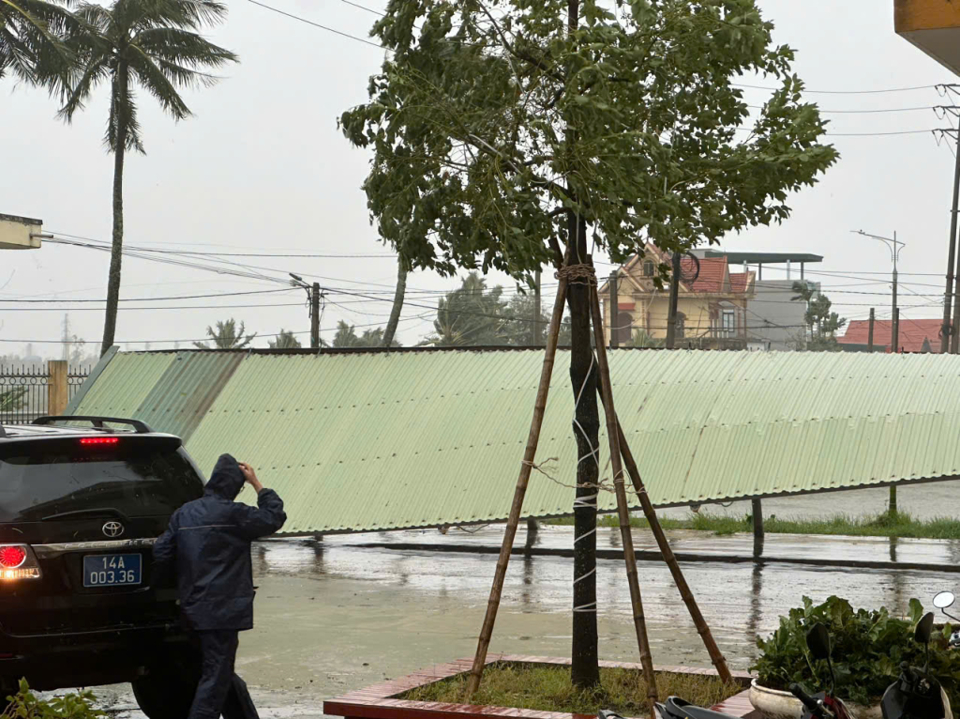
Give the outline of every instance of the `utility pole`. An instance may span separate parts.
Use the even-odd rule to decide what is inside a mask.
[[[618,273],[615,269],[611,274],[609,280],[609,296],[608,303],[610,307],[610,321],[609,328],[610,332],[609,341],[609,348],[616,349],[619,345],[618,328],[619,316],[618,281]]]
[[[666,342],[666,349],[674,349],[675,345],[678,310],[678,298],[681,269],[681,256],[679,252],[674,252],[672,260],[672,270],[668,319]]]
[[[868,337],[868,352],[873,354],[874,348],[874,339],[875,317],[875,309],[871,307],[869,314]]]
[[[290,283],[294,287],[299,287],[305,290],[307,294],[310,313],[311,325],[311,349],[321,350],[320,337],[320,309],[321,291],[320,284],[315,282],[311,285],[307,284],[300,275],[292,273],[288,273],[292,279]]]
[[[320,350],[320,284],[315,282],[312,286],[312,290],[310,294],[311,306],[311,348]]]
[[[534,303],[534,315],[532,324],[533,338],[531,345],[537,347],[541,346],[541,320],[542,312],[541,289],[541,271],[538,269],[535,274]]]
[[[943,321],[941,333],[941,353],[949,352],[952,335],[951,309],[953,301],[953,294],[955,277],[954,273],[957,239],[958,214],[960,199],[960,129],[958,129],[958,135],[956,152],[955,171],[949,242]],[[953,319],[957,318],[956,312]]]
[[[893,265],[892,276],[892,308],[891,331],[891,347],[893,352],[897,352],[899,347],[899,314],[897,304],[898,276],[898,262],[899,254],[905,244],[897,239],[896,231],[892,238],[875,235],[860,230],[854,232],[859,235],[885,243],[890,251]]]

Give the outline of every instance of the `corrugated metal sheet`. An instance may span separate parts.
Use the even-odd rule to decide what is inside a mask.
[[[122,418],[135,418],[143,401],[176,357],[174,353],[117,353],[106,366],[100,375],[86,391],[78,408],[72,414],[82,415],[94,407],[96,415]]]
[[[243,352],[179,352],[136,411],[136,418],[145,421],[152,429],[177,435],[188,441],[218,395],[243,359]]]
[[[543,354],[536,351],[464,351],[320,355],[245,354],[201,420],[186,447],[206,470],[221,452],[230,452],[254,464],[265,483],[276,488],[286,500],[289,517],[285,532],[354,531],[502,520],[508,512],[528,429]],[[960,359],[951,356],[826,353],[773,353],[613,351],[611,365],[618,411],[654,504],[665,506],[957,476],[960,468]],[[557,481],[534,471],[523,514],[546,516],[570,513],[575,452],[571,423],[573,399],[568,377],[568,353],[559,353],[537,459]],[[80,413],[105,413],[108,408],[131,407],[149,379],[160,382],[162,357],[173,363],[174,354],[117,355],[80,406]],[[208,355],[195,371],[177,374],[192,392],[227,376],[228,355]],[[164,377],[168,389],[156,391],[158,407],[166,403],[200,408],[201,401],[162,398],[180,390],[172,369]],[[609,477],[605,437],[601,434],[603,475]],[[613,508],[613,496],[602,492],[602,507]]]

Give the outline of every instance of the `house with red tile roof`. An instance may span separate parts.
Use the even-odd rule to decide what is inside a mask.
[[[939,353],[941,345],[940,336],[943,318],[929,319],[908,319],[901,316],[898,340],[898,351],[908,353]],[[868,351],[869,343],[869,320],[856,320],[848,322],[845,334],[837,339],[843,349],[850,351]],[[892,322],[888,320],[876,320],[874,324],[873,350],[889,352],[892,332]]]
[[[677,346],[704,348],[747,348],[747,305],[754,291],[755,271],[732,272],[727,257],[708,257],[695,260],[685,257],[681,264],[682,270],[678,293]],[[649,243],[643,255],[636,255],[618,271],[617,307],[612,311],[609,281],[600,288],[604,309],[608,339],[611,326],[617,333],[618,344],[626,346],[638,335],[658,342],[666,338],[669,310],[669,286],[667,281],[662,289],[657,287],[655,280],[661,266],[670,264],[670,257]]]
[[[727,252],[714,248],[702,248],[691,253],[699,259],[699,275],[695,271],[697,263],[689,258],[683,259],[678,303],[679,347],[791,350],[803,345],[806,333],[805,303],[795,300],[797,278],[791,278],[791,267],[799,267],[799,281],[809,285],[817,285],[804,279],[804,265],[822,262],[822,256],[807,253]],[[634,257],[618,271],[618,300],[615,312],[610,311],[609,281],[601,289],[607,326],[615,327],[619,344],[626,345],[639,333],[657,343],[665,338],[669,311],[669,273],[670,257],[648,244],[643,254]],[[763,270],[765,265],[771,270],[785,271],[785,275],[764,279]],[[657,288],[653,277],[662,270],[665,278],[663,290]]]

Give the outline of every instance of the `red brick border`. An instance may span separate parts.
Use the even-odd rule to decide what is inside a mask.
[[[435,665],[406,676],[378,684],[325,701],[323,710],[325,714],[358,719],[500,719],[504,717],[515,719],[596,719],[591,715],[584,715],[503,707],[403,700],[396,697],[410,690],[470,671],[473,659],[462,659],[453,662]],[[743,672],[733,672],[735,678],[746,690],[717,705],[712,709],[743,719],[753,719],[754,710],[748,699],[748,687],[753,675]],[[488,655],[487,664],[499,662],[524,663],[569,666],[570,659],[520,655]],[[713,669],[666,666],[657,667],[657,671],[714,676],[717,672]],[[600,661],[601,667],[614,668],[640,669],[642,665],[635,663]]]

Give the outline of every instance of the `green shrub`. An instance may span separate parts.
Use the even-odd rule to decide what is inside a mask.
[[[847,600],[832,596],[824,604],[814,605],[808,597],[803,597],[803,607],[792,609],[787,616],[781,618],[779,627],[769,639],[758,639],[757,645],[763,653],[750,670],[757,672],[759,684],[772,689],[787,690],[790,683],[796,682],[816,691],[829,688],[829,672],[826,661],[813,659],[805,643],[806,632],[816,623],[823,623],[831,635],[832,655],[837,682],[836,693],[841,699],[863,705],[876,704],[888,686],[898,678],[901,661],[920,668],[924,665],[924,649],[914,638],[915,625],[924,614],[919,600],[910,599],[909,618],[894,617],[884,607],[878,610],[854,609]],[[960,706],[960,652],[949,648],[948,641],[952,628],[948,625],[934,632],[930,646],[930,670],[943,686],[954,706]]]
[[[9,703],[4,712],[0,715],[0,719],[99,719],[106,717],[105,713],[94,708],[95,697],[90,691],[53,697],[47,700],[37,698],[31,691],[26,680],[22,678],[17,695],[5,697]]]

